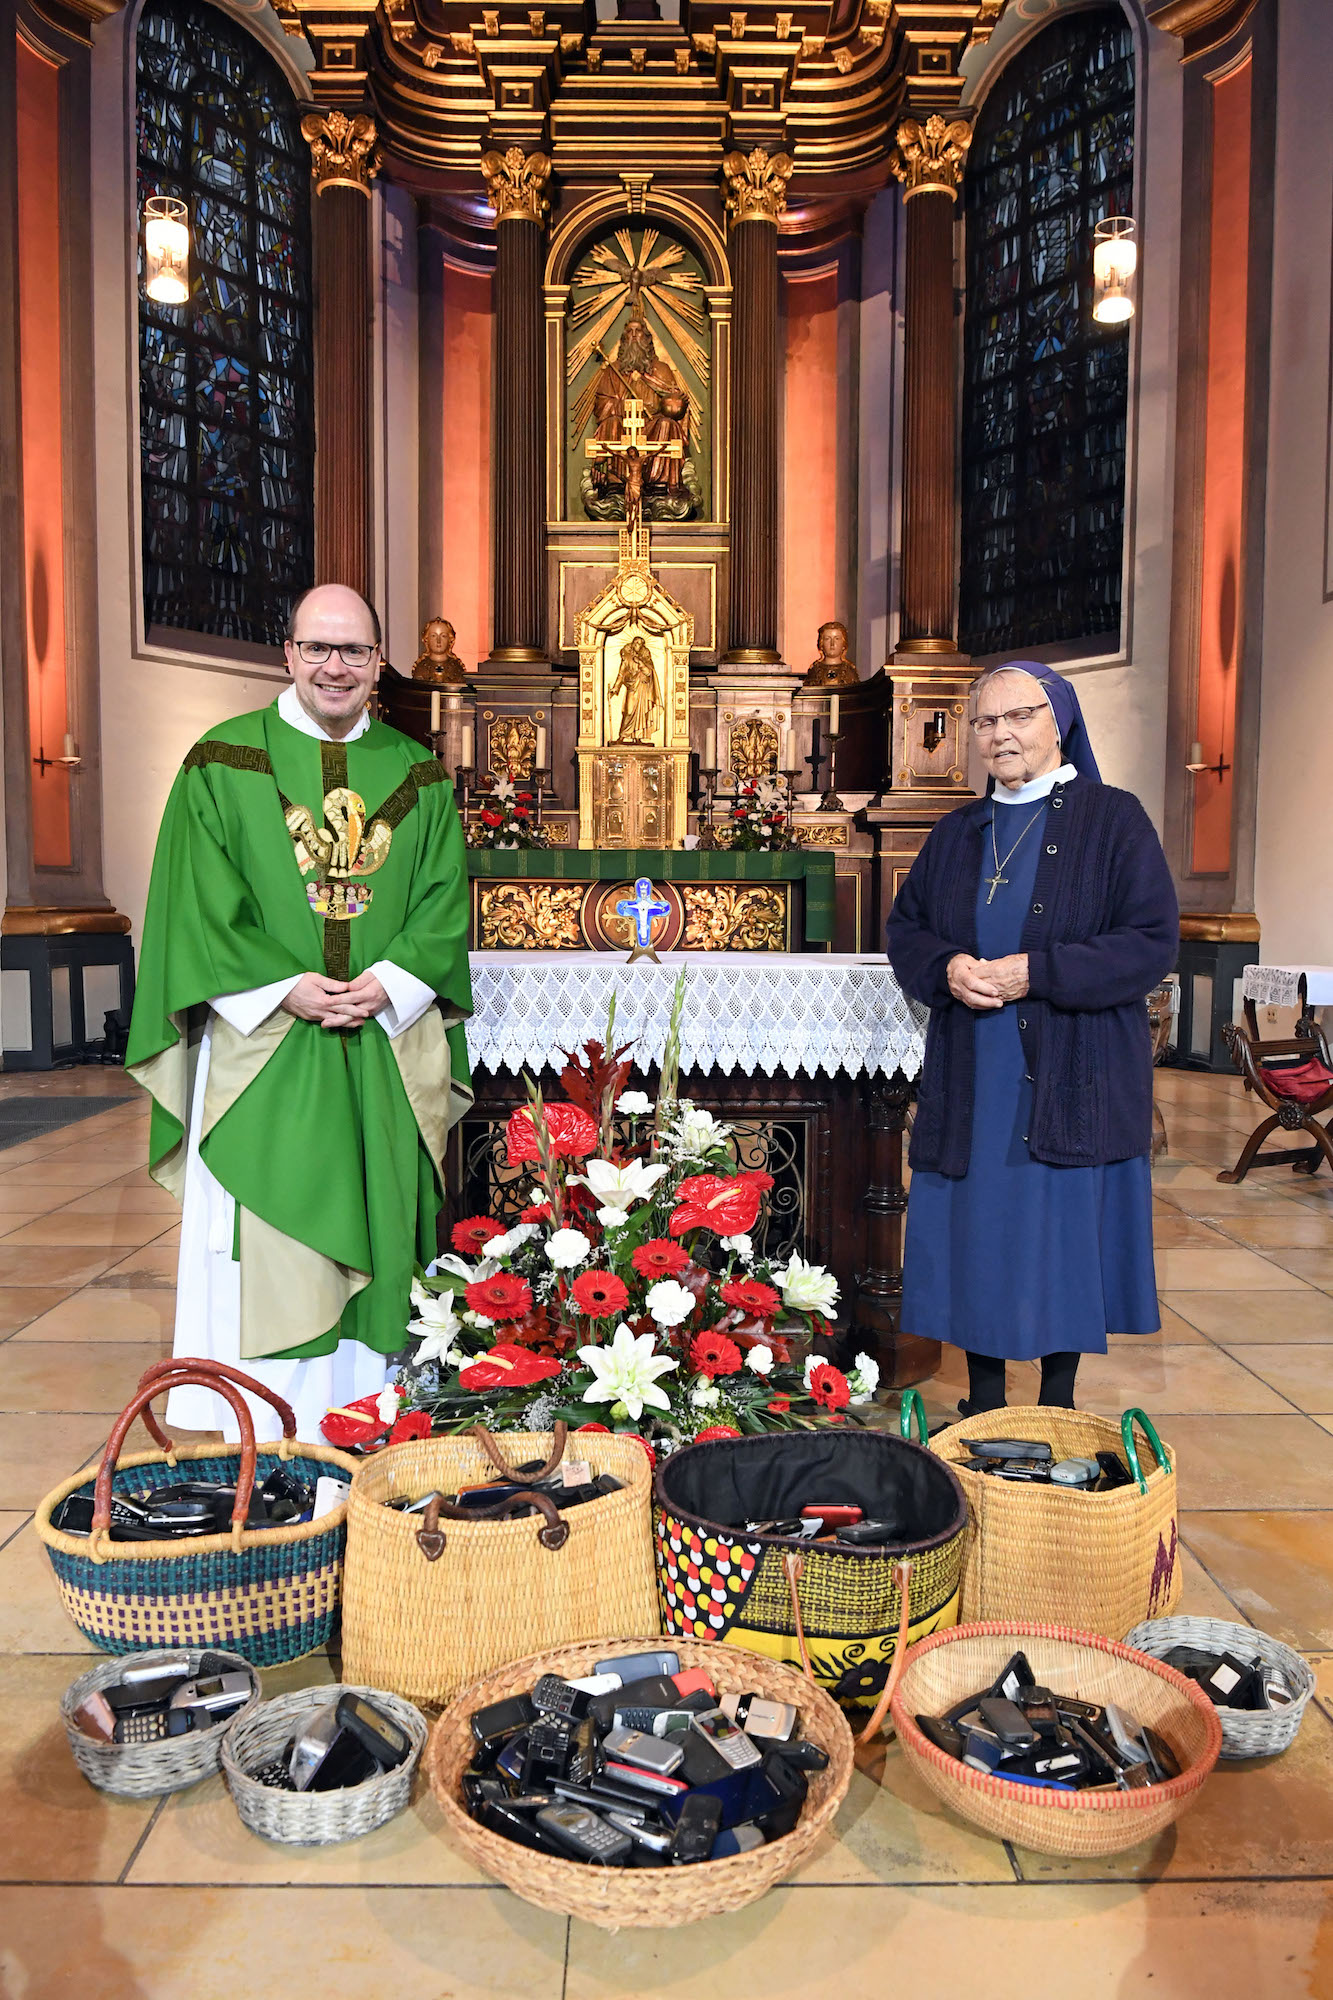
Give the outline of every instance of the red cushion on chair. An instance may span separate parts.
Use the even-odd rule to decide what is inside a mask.
[[[1304,1102],[1312,1101],[1323,1095],[1333,1083],[1333,1075],[1319,1059],[1313,1057],[1304,1062],[1284,1069],[1262,1064],[1261,1073],[1267,1086],[1277,1095]]]

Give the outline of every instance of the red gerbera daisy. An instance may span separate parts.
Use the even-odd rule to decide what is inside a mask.
[[[766,1407],[769,1412],[776,1414],[787,1414],[790,1410],[791,1395],[781,1391],[768,1401]]]
[[[628,1307],[628,1291],[622,1280],[613,1273],[594,1270],[584,1272],[574,1282],[571,1289],[571,1300],[579,1312],[599,1319],[623,1312]]]
[[[544,1112],[553,1156],[584,1159],[594,1152],[599,1142],[599,1128],[597,1122],[578,1106],[567,1103],[545,1105]],[[508,1157],[510,1165],[534,1162],[539,1158],[531,1108],[524,1106],[514,1111],[508,1120],[506,1135]]]
[[[505,1232],[504,1224],[488,1216],[475,1216],[460,1220],[451,1229],[451,1239],[454,1249],[464,1255],[480,1255],[484,1250],[486,1243]]]
[[[813,1400],[829,1411],[838,1411],[850,1402],[850,1387],[844,1374],[829,1363],[820,1362],[811,1370],[808,1391]]]
[[[559,1373],[561,1365],[558,1360],[542,1357],[525,1348],[505,1343],[499,1343],[460,1372],[460,1387],[470,1391],[498,1388],[514,1389],[527,1387]]]
[[[465,1293],[467,1304],[471,1310],[497,1321],[521,1318],[531,1311],[534,1301],[528,1283],[516,1274],[500,1272],[488,1278],[468,1285]]]
[[[724,1302],[754,1317],[765,1318],[777,1312],[780,1304],[780,1294],[773,1288],[753,1279],[736,1280],[723,1284],[719,1293]]]
[[[719,1375],[728,1375],[738,1371],[743,1363],[739,1346],[714,1329],[699,1334],[693,1341],[690,1352],[691,1365],[699,1372],[709,1375],[710,1379]]]
[[[675,1276],[686,1268],[690,1261],[688,1254],[677,1244],[667,1239],[649,1239],[633,1252],[631,1260],[634,1270],[642,1277],[656,1279]]]
[[[731,1438],[738,1438],[742,1435],[740,1431],[731,1426],[723,1425],[714,1425],[698,1432],[695,1437],[695,1443]]]
[[[404,1414],[397,1419],[390,1432],[388,1443],[393,1444],[429,1437],[432,1429],[432,1420],[428,1411],[414,1410]]]

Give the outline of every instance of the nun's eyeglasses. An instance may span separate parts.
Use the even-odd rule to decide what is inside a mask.
[[[992,735],[1001,721],[1015,729],[1024,728],[1038,715],[1047,709],[1047,703],[1012,708],[998,715],[979,715],[971,719],[971,728],[978,737]]]

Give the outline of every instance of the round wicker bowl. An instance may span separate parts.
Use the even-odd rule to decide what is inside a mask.
[[[891,1708],[899,1742],[930,1788],[962,1817],[998,1837],[1039,1852],[1072,1857],[1097,1857],[1122,1852],[1159,1833],[1187,1809],[1216,1762],[1223,1742],[1216,1710],[1200,1688],[1163,1664],[1099,1636],[1045,1625],[1006,1622],[960,1626],[925,1639],[910,1654]],[[1064,1792],[1033,1789],[975,1771],[932,1745],[915,1725],[916,1714],[940,1716],[963,1697],[990,1684],[1016,1650],[1023,1650],[1040,1685],[1093,1702],[1112,1702],[1163,1736],[1181,1764],[1181,1775],[1165,1784],[1129,1792]]]
[[[1179,1643],[1216,1651],[1227,1651],[1244,1660],[1257,1655],[1265,1665],[1277,1668],[1292,1686],[1296,1698],[1289,1706],[1275,1710],[1247,1711],[1217,1707],[1222,1736],[1222,1758],[1241,1759],[1280,1754],[1294,1741],[1315,1686],[1315,1677],[1307,1661],[1289,1646],[1252,1627],[1233,1622],[1186,1616],[1146,1621],[1127,1634],[1123,1643],[1156,1659]]]
[[[609,1929],[675,1927],[745,1906],[787,1876],[803,1861],[837,1813],[852,1778],[853,1742],[847,1723],[830,1697],[789,1667],[735,1647],[671,1637],[668,1643],[684,1667],[704,1667],[722,1692],[755,1690],[799,1708],[801,1734],[828,1752],[828,1769],[809,1775],[808,1802],[793,1832],[749,1853],[683,1867],[656,1869],[601,1868],[536,1853],[485,1829],[467,1813],[460,1783],[475,1751],[469,1721],[475,1709],[531,1687],[543,1672],[579,1677],[608,1655],[663,1646],[661,1634],[640,1639],[606,1638],[553,1649],[498,1670],[461,1692],[435,1723],[426,1755],[426,1770],[449,1829],[461,1849],[483,1871],[534,1904]]]
[[[165,1795],[200,1781],[218,1770],[222,1744],[229,1725],[253,1713],[259,1702],[260,1682],[256,1668],[239,1656],[215,1648],[172,1649],[104,1660],[71,1683],[61,1700],[61,1714],[74,1758],[84,1776],[98,1789],[118,1795],[139,1798]],[[252,1690],[248,1703],[225,1722],[179,1737],[146,1744],[117,1744],[88,1736],[75,1719],[75,1711],[89,1695],[119,1683],[127,1667],[162,1663],[188,1656],[192,1673],[197,1674],[206,1651],[225,1664],[224,1671],[247,1674]]]
[[[337,1684],[314,1686],[282,1695],[248,1712],[225,1732],[221,1757],[222,1767],[240,1818],[249,1830],[269,1840],[299,1845],[332,1844],[359,1837],[396,1816],[410,1801],[414,1773],[427,1740],[428,1726],[420,1711],[398,1696],[373,1688]],[[308,1711],[332,1705],[346,1691],[365,1696],[390,1715],[412,1737],[412,1750],[403,1765],[347,1788],[320,1793],[296,1793],[264,1785],[248,1775],[278,1757]]]

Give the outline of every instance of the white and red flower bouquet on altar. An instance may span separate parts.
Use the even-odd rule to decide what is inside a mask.
[[[792,1252],[774,1260],[752,1243],[772,1177],[739,1165],[727,1125],[675,1094],[680,992],[657,1098],[627,1088],[632,1065],[613,1044],[614,1003],[604,1043],[590,1039],[561,1072],[567,1101],[545,1103],[537,1092],[507,1121],[507,1163],[532,1175],[516,1224],[476,1215],[453,1225],[451,1250],[413,1283],[408,1350],[384,1394],[328,1415],[322,1428],[333,1443],[361,1446],[471,1428],[546,1431],[560,1418],[574,1427],[634,1432],[661,1448],[697,1439],[856,1422],[878,1387],[878,1366],[864,1353],[848,1373],[812,1352],[812,1342],[830,1334],[838,1285],[830,1272]]]

